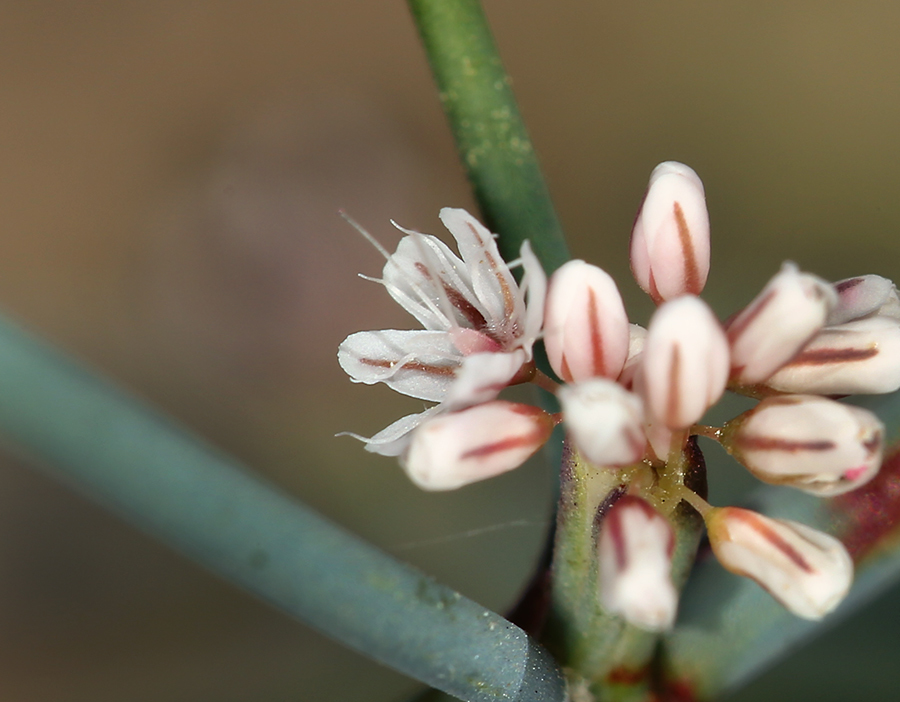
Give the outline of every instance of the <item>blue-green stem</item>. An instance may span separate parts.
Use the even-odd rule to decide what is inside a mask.
[[[129,522],[230,581],[333,638],[389,666],[462,699],[474,702],[526,701],[563,702],[565,694],[562,676],[552,659],[520,629],[418,571],[382,553],[319,516],[229,458],[87,370],[7,322],[0,320],[0,433],[11,446]]]

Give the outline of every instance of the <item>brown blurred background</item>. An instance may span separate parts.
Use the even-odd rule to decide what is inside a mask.
[[[370,456],[338,430],[373,433],[418,404],[382,389],[352,386],[335,363],[336,346],[357,329],[415,326],[381,289],[355,276],[380,272],[380,256],[335,215],[343,206],[390,247],[399,239],[387,219],[437,234],[439,207],[472,205],[404,2],[68,2],[8,0],[0,7],[0,304],[14,318],[101,369],[334,519],[496,610],[510,605],[532,565],[550,514],[551,472],[540,464],[452,494],[422,495],[406,483],[394,461]],[[833,280],[868,271],[899,278],[898,129],[900,122],[900,4],[885,2],[617,2],[486,0],[487,9],[575,255],[605,266],[621,283],[636,321],[645,321],[650,308],[627,274],[627,235],[651,168],[671,158],[691,164],[705,181],[714,234],[714,262],[707,297],[723,315],[748,299],[786,258]],[[313,700],[324,702],[399,701],[417,685],[338,647],[209,575],[27,466],[7,457],[0,462],[0,702]],[[891,666],[900,652],[897,592],[740,694],[739,699],[895,699]],[[712,476],[726,490],[730,476]]]

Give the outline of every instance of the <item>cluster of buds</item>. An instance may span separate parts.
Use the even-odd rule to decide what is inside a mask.
[[[567,262],[548,280],[526,241],[515,264],[524,268],[518,285],[489,231],[463,209],[444,209],[439,216],[458,243],[459,258],[435,237],[408,230],[393,255],[374,242],[387,260],[380,283],[425,329],[360,332],[344,340],[338,362],[356,383],[385,383],[399,392],[437,404],[420,413],[401,418],[371,438],[359,437],[370,451],[397,457],[412,480],[427,491],[452,489],[517,468],[543,445],[561,422],[571,445],[593,469],[621,474],[620,499],[605,505],[596,541],[599,601],[605,609],[642,628],[660,632],[673,624],[678,601],[671,574],[674,509],[685,500],[703,516],[714,552],[725,568],[755,580],[796,616],[822,618],[842,600],[852,580],[852,562],[839,541],[803,525],[732,507],[715,508],[684,485],[678,466],[691,436],[702,435],[716,440],[758,479],[828,497],[855,489],[873,477],[881,464],[884,430],[875,415],[832,398],[849,394],[891,392],[900,388],[900,299],[893,283],[876,275],[830,283],[786,263],[753,301],[723,324],[700,298],[710,267],[709,223],[703,186],[694,170],[669,161],[655,169],[632,231],[630,257],[634,278],[658,306],[646,329],[629,322],[617,285],[606,272],[581,260]],[[529,381],[555,393],[562,409],[556,415],[529,405],[497,399],[504,387]],[[697,424],[727,390],[760,400],[756,406],[718,428]],[[555,381],[537,369],[532,356],[533,343],[542,335]]]

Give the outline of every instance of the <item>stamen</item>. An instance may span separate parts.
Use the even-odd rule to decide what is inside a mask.
[[[338,213],[344,220],[354,228],[387,259],[390,259],[390,254],[374,237],[344,210],[340,209]]]

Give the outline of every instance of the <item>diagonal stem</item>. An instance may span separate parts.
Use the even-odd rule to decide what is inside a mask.
[[[549,274],[569,258],[567,247],[530,139],[526,130],[480,3],[476,0],[409,0],[409,5],[424,45],[438,88],[441,102],[450,124],[463,163],[488,227],[500,234],[499,247],[506,261],[518,257],[522,242],[528,240]]]
[[[144,531],[230,581],[333,638],[389,666],[470,702],[530,701],[563,702],[565,695],[561,674],[550,656],[518,627],[334,525],[103,380],[8,323],[0,320],[0,433],[8,441],[51,472]]]

